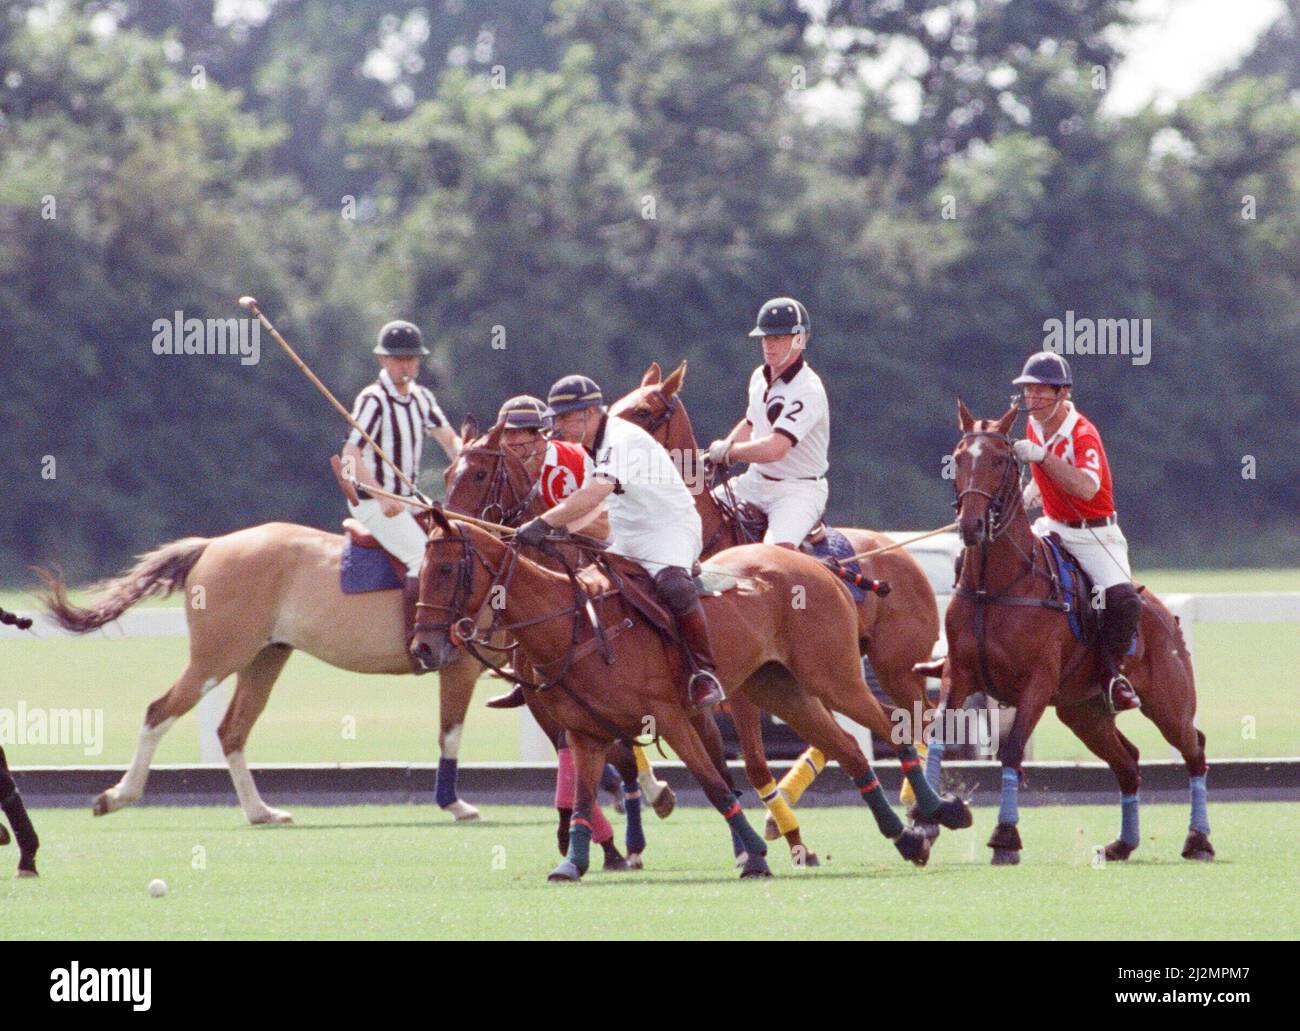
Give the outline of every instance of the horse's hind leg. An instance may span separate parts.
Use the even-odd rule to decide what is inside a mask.
[[[550,872],[547,879],[552,882],[578,881],[588,870],[593,828],[592,817],[601,773],[604,767],[608,743],[566,729],[565,737],[573,759],[576,789],[566,855],[559,865]]]
[[[1211,861],[1215,854],[1211,843],[1207,807],[1207,763],[1205,753],[1205,736],[1194,724],[1196,702],[1193,672],[1189,655],[1180,633],[1174,650],[1164,634],[1148,636],[1149,672],[1135,683],[1143,700],[1142,712],[1155,723],[1164,737],[1183,757],[1189,777],[1191,812],[1188,832],[1181,855],[1188,860]]]
[[[440,694],[439,717],[440,721],[439,742],[440,755],[437,774],[435,797],[437,804],[458,821],[475,821],[481,817],[478,809],[459,798],[457,788],[459,748],[466,716],[476,682],[484,666],[466,652],[454,662],[444,666],[439,673],[439,690]]]
[[[924,865],[928,859],[930,841],[918,831],[906,827],[890,806],[866,756],[853,738],[839,725],[822,702],[795,684],[779,687],[770,682],[747,686],[753,701],[788,723],[800,737],[839,762],[854,783],[873,815],[881,834],[893,841],[903,857],[919,865]]]
[[[100,794],[92,805],[93,815],[100,816],[115,811],[135,802],[142,796],[153,757],[162,738],[180,716],[192,709],[207,692],[218,685],[228,674],[230,670],[214,670],[211,665],[197,662],[192,658],[183,673],[166,693],[153,701],[147,708],[144,724],[140,731],[136,749],[128,769],[117,783]]]
[[[1058,707],[1058,716],[1094,754],[1106,762],[1116,777],[1121,791],[1121,829],[1119,837],[1104,848],[1106,861],[1126,860],[1140,844],[1139,815],[1139,753],[1135,745],[1121,734],[1116,725],[1114,715],[1100,709],[1095,703],[1084,702],[1079,704]]]
[[[608,751],[609,760],[618,772],[623,785],[626,826],[625,837],[628,868],[640,870],[643,866],[642,852],[647,848],[641,816],[642,793],[638,777],[639,771],[634,752],[626,743],[618,741]]]
[[[281,643],[265,646],[237,675],[234,694],[218,729],[218,735],[240,804],[250,824],[286,824],[294,822],[289,812],[266,805],[257,789],[245,757],[245,746],[252,727],[264,709],[275,682],[292,652],[292,648]]]
[[[727,765],[720,731],[711,712],[698,712],[690,715],[689,720],[715,769],[722,778],[734,797],[739,797],[740,793],[730,770]],[[737,826],[733,825],[732,830],[733,853],[738,867],[744,867],[748,860],[748,852],[744,839],[739,832]]]

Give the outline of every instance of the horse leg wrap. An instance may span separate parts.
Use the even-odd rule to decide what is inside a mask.
[[[941,735],[936,734],[929,744],[925,765],[926,779],[936,792],[940,791],[942,765],[945,749],[945,745]]]
[[[457,789],[458,767],[458,759],[442,757],[439,761],[437,772],[435,798],[438,805],[444,808],[456,802],[458,797]]]
[[[574,813],[571,823],[568,851],[565,858],[582,873],[586,874],[589,864],[590,846],[593,830],[589,811],[580,810]]]
[[[1008,767],[1003,767],[1001,776],[1002,790],[998,821],[999,825],[1018,825],[1018,806],[1019,770]]]
[[[758,794],[774,820],[781,835],[786,835],[799,828],[799,823],[789,804],[781,793],[774,779],[758,790]]]
[[[625,844],[629,853],[640,853],[645,850],[646,844],[641,817],[641,794],[638,780],[624,781],[625,815],[626,819]]]
[[[873,814],[881,833],[891,840],[901,834],[904,828],[902,821],[890,806],[881,786],[873,771],[869,768],[861,778],[855,778],[854,783]]]
[[[918,807],[923,816],[930,816],[941,806],[941,800],[935,790],[925,776],[922,763],[914,746],[905,745],[899,748],[898,754],[902,771],[915,794]]]
[[[565,747],[558,750],[558,764],[555,797],[555,808],[560,809],[572,809],[575,803],[576,791],[576,774],[571,749]]]
[[[1207,809],[1207,773],[1200,774],[1189,779],[1191,806],[1191,815],[1189,830],[1198,832],[1208,837],[1210,833]]]
[[[766,844],[760,835],[755,832],[748,822],[738,801],[733,801],[728,809],[720,809],[733,835],[733,845],[737,843],[742,847],[736,852],[744,851],[751,857],[766,855]]]
[[[809,747],[801,756],[783,778],[779,786],[791,806],[796,805],[804,792],[824,768],[826,761],[824,754],[817,749]]]
[[[1131,848],[1137,848],[1140,843],[1139,818],[1139,797],[1136,792],[1130,795],[1121,795],[1121,829],[1119,840]]]

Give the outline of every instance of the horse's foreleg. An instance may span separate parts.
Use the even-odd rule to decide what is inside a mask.
[[[766,845],[760,835],[755,832],[745,817],[724,763],[719,766],[697,729],[700,714],[690,721],[677,711],[662,712],[657,720],[658,731],[688,767],[710,802],[725,818],[734,846],[747,855],[741,873],[742,878],[771,876],[766,860]]]
[[[739,739],[747,777],[767,809],[764,837],[769,841],[784,836],[796,864],[819,866],[817,856],[809,850],[802,840],[799,822],[786,798],[781,792],[768,766],[761,736],[761,714],[755,705],[742,693],[733,693],[729,703],[733,720]]]
[[[566,738],[573,758],[576,789],[566,857],[547,877],[551,882],[578,881],[586,873],[589,866],[590,845],[593,835],[592,813],[606,753],[606,743],[571,731],[566,731]]]
[[[698,712],[690,715],[689,720],[710,761],[723,780],[734,797],[739,797],[740,793],[726,761],[720,731],[711,712]],[[733,851],[737,867],[743,867],[748,859],[748,851],[744,840],[733,826]]]
[[[474,687],[483,668],[480,661],[465,653],[455,661],[443,667],[439,674],[440,707],[439,712],[440,724],[439,741],[440,755],[437,774],[435,798],[438,805],[458,821],[473,821],[481,818],[477,808],[459,799],[457,786],[458,770],[458,755],[464,723]]]
[[[257,719],[264,710],[275,682],[292,652],[288,645],[269,645],[260,651],[254,659],[237,674],[234,694],[218,729],[218,735],[239,802],[250,825],[293,823],[292,815],[284,810],[268,806],[260,796],[247,762],[245,752],[248,736]]]
[[[100,816],[115,811],[135,802],[141,797],[147,782],[151,762],[161,739],[180,716],[192,709],[205,694],[220,683],[226,674],[214,675],[210,670],[201,668],[191,663],[168,691],[149,705],[139,736],[135,753],[127,770],[119,781],[96,798],[92,807],[93,815]]]
[[[1031,677],[1018,694],[1019,702],[1011,731],[1000,743],[997,754],[1001,767],[1001,797],[997,825],[988,843],[993,852],[991,865],[1017,865],[1023,847],[1018,830],[1018,795],[1021,777],[1021,767],[1029,738],[1045,710],[1058,677],[1058,671],[1053,668],[1046,676],[1040,671]]]
[[[1119,732],[1113,715],[1100,709],[1095,703],[1084,702],[1079,704],[1057,707],[1058,716],[1092,752],[1107,763],[1119,783],[1121,794],[1121,831],[1119,837],[1104,848],[1107,861],[1126,860],[1140,844],[1139,817],[1139,750]]]

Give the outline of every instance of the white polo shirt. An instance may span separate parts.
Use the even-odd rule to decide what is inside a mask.
[[[756,440],[775,432],[789,438],[794,446],[779,461],[755,464],[750,467],[774,479],[808,479],[824,476],[828,468],[828,453],[830,434],[829,408],[826,393],[820,378],[801,357],[772,384],[768,379],[769,370],[765,364],[758,367],[751,376],[748,391],[749,402],[746,417],[752,428],[752,439]]]
[[[615,489],[607,498],[613,549],[619,551],[618,543],[661,535],[664,530],[680,528],[692,531],[698,539],[700,523],[692,496],[667,451],[644,430],[626,420],[605,415],[591,451],[593,462],[590,475],[616,482]]]

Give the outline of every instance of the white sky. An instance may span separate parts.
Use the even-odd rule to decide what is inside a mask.
[[[1259,36],[1284,10],[1282,0],[1138,0],[1133,9],[1142,23],[1120,37],[1127,57],[1115,71],[1105,109],[1120,114],[1132,113],[1154,98],[1164,106],[1190,94],[1205,80],[1233,65],[1251,46]]]

